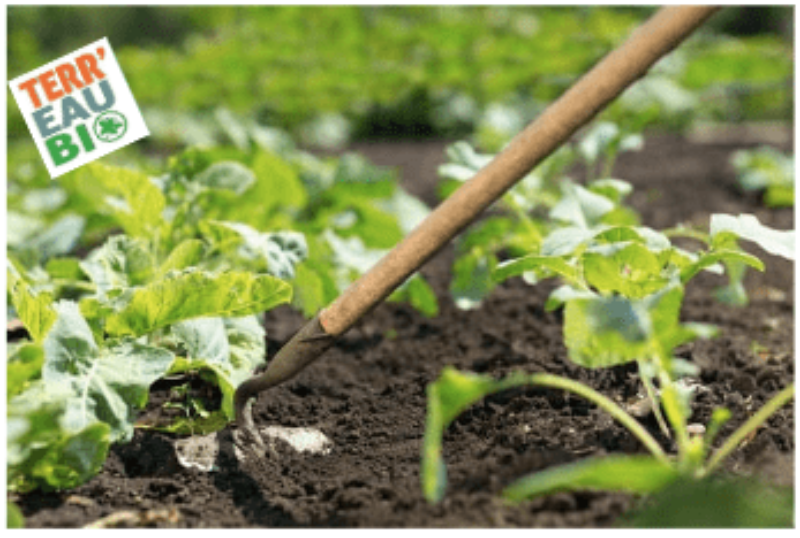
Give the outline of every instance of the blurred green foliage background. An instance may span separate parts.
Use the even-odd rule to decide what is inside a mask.
[[[268,124],[307,134],[313,143],[315,128],[333,136],[336,129],[355,137],[462,135],[489,121],[503,125],[504,106],[530,117],[552,100],[655,10],[647,7],[435,6],[276,6],[116,7],[12,6],[8,12],[8,73],[9,79],[103,36],[109,37],[139,105],[161,115],[161,123],[176,126],[175,114],[209,112],[221,107]],[[657,70],[656,84],[609,113],[617,122],[632,114],[673,127],[685,124],[690,109],[692,118],[739,120],[790,119],[792,66],[792,6],[760,8],[726,8]],[[9,99],[10,137],[27,134],[18,111]]]

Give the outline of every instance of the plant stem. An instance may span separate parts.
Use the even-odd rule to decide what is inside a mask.
[[[686,428],[686,417],[681,409],[681,405],[677,394],[677,390],[670,376],[661,368],[659,375],[661,394],[661,400],[664,404],[664,408],[667,418],[670,422],[675,433],[676,440],[680,457],[686,457],[688,453],[689,445],[690,440]]]
[[[613,154],[608,156],[605,162],[602,167],[602,171],[601,176],[597,179],[607,179],[612,177],[613,168],[616,160],[617,154]]]
[[[548,374],[535,374],[530,377],[530,383],[539,385],[567,390],[585,398],[604,410],[625,427],[644,444],[647,449],[660,461],[666,465],[672,465],[672,463],[656,440],[646,431],[642,425],[613,401],[587,386],[567,378]]]
[[[504,197],[503,200],[506,204],[520,220],[527,230],[539,245],[543,239],[539,231],[534,224],[532,220],[522,208],[514,201],[513,197],[510,193]]]
[[[794,396],[794,384],[792,383],[767,402],[763,407],[734,432],[720,448],[714,453],[704,471],[704,474],[709,474],[716,467],[732,452],[736,449],[744,438],[756,429],[781,407],[790,401]]]
[[[669,439],[671,439],[671,434],[661,411],[660,401],[656,397],[655,390],[650,379],[643,371],[642,365],[641,361],[637,361],[639,368],[640,377],[644,386],[654,414],[658,424],[663,434]]]

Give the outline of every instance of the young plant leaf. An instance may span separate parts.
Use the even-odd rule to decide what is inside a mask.
[[[486,254],[480,249],[475,249],[458,258],[453,267],[454,275],[450,285],[450,291],[455,303],[458,308],[465,310],[477,308],[485,297],[487,297],[496,286],[492,273],[496,264],[496,257],[492,254]]]
[[[762,225],[754,215],[744,214],[737,217],[721,214],[713,214],[710,220],[710,233],[712,240],[712,245],[729,242],[733,238],[739,238],[754,242],[767,252],[774,255],[783,257],[790,260],[794,260],[794,241],[795,234],[793,230],[789,231],[776,230]]]
[[[606,178],[591,182],[588,187],[591,192],[598,194],[607,198],[615,204],[619,205],[623,200],[627,196],[633,191],[633,187],[629,182],[618,179]]]
[[[637,229],[631,226],[615,226],[601,231],[593,235],[592,243],[601,245],[627,243],[627,242],[644,243],[644,239]]]
[[[595,292],[576,288],[570,285],[562,285],[551,292],[545,305],[545,309],[548,313],[559,308],[569,301],[576,299],[593,299],[599,297]]]
[[[165,349],[148,346],[128,339],[119,340],[102,347],[98,346],[88,324],[81,314],[76,303],[63,301],[54,305],[58,318],[43,343],[46,358],[42,370],[42,379],[46,387],[60,385],[69,388],[64,424],[68,431],[79,431],[97,422],[109,424],[111,440],[129,440],[133,433],[134,411],[146,403],[150,384],[167,372],[174,359],[174,355]]]
[[[254,270],[265,269],[269,274],[285,280],[290,280],[294,278],[295,266],[308,256],[308,247],[304,235],[297,232],[286,232],[262,233],[247,225],[236,222],[210,221],[203,221],[200,226],[204,233],[221,252],[242,260],[251,264]]]
[[[508,387],[511,383],[519,381],[517,377],[508,378],[512,381],[498,382],[487,376],[460,372],[449,366],[443,369],[438,380],[428,386],[427,391],[428,404],[425,433],[423,443],[423,455],[421,479],[424,497],[430,502],[438,502],[443,497],[446,487],[446,469],[442,459],[442,437],[449,424],[461,413],[470,406],[487,395]]]
[[[663,491],[659,491],[640,508],[625,515],[621,526],[645,529],[717,529],[735,529],[734,533],[746,528],[753,529],[782,528],[789,529],[794,527],[795,501],[792,487],[779,487],[762,483],[750,478],[711,478],[700,480],[683,479],[668,485]]]
[[[21,511],[17,505],[8,499],[7,504],[7,529],[16,529],[25,528],[25,519]]]
[[[98,212],[108,215],[115,219],[129,235],[136,237],[150,237],[166,225],[162,215],[166,202],[163,193],[146,174],[136,171],[94,163],[90,163],[66,175],[59,180],[70,192],[77,193],[95,207]]]
[[[43,292],[34,292],[24,278],[13,265],[9,263],[7,272],[8,284],[10,291],[11,301],[26,329],[35,342],[40,342],[56,320],[57,315],[52,307],[53,299],[49,293]]]
[[[256,178],[252,171],[239,163],[231,161],[216,162],[202,172],[193,177],[192,181],[205,187],[215,189],[229,190],[238,195],[242,194],[250,188],[255,182]]]
[[[585,229],[595,226],[600,223],[600,219],[615,208],[615,203],[604,196],[590,191],[584,187],[565,180],[562,185],[563,195],[561,200],[550,212],[550,218],[561,221]]]
[[[42,366],[44,362],[44,349],[38,344],[23,343],[16,345],[9,344],[9,354],[7,366],[7,399],[9,400],[14,396],[25,390],[29,382],[40,377]]]
[[[567,262],[563,257],[532,255],[501,263],[493,272],[494,279],[499,282],[515,276],[531,271],[535,272],[538,279],[546,278],[557,275],[561,276],[570,282],[576,282],[580,281],[580,274],[578,269]]]
[[[516,481],[503,491],[502,495],[506,500],[516,503],[541,495],[561,491],[597,490],[602,491],[622,491],[636,493],[651,493],[662,489],[680,476],[676,469],[651,456],[627,456],[611,455],[600,458],[594,458],[545,470],[522,478]]]
[[[438,302],[435,294],[429,284],[418,274],[414,274],[389,297],[389,300],[407,302],[426,317],[433,317],[437,315],[439,311]]]
[[[6,225],[7,233],[6,242],[9,250],[18,250],[24,247],[28,241],[43,229],[45,225],[44,220],[9,209],[6,216]]]
[[[745,191],[764,191],[764,203],[769,207],[790,207],[794,205],[794,174],[795,168],[793,156],[786,156],[779,151],[769,146],[763,146],[756,149],[747,151],[743,150],[734,153],[731,162],[737,170],[737,178],[740,185]]]
[[[291,210],[298,210],[306,206],[308,202],[308,195],[295,169],[283,159],[268,151],[262,150],[257,153],[252,162],[252,168],[257,178],[257,183],[254,187],[252,193],[264,213],[269,213],[278,210],[284,211]]]
[[[430,209],[421,201],[415,197],[410,195],[398,186],[390,200],[378,200],[378,206],[390,214],[396,217],[397,222],[404,236],[412,232],[430,213]]]
[[[24,245],[24,249],[35,253],[37,260],[42,261],[71,252],[83,233],[86,222],[85,217],[70,214],[62,217],[40,233],[28,239]]]
[[[610,122],[598,122],[590,128],[588,132],[584,134],[578,146],[579,153],[587,162],[592,163],[596,162],[598,158],[609,150],[612,146],[614,142],[620,135],[619,127],[615,124]]]
[[[573,253],[582,245],[594,237],[597,233],[587,229],[576,226],[568,226],[561,228],[557,228],[546,237],[542,244],[540,254],[544,256],[565,256]]]
[[[291,286],[283,281],[272,276],[233,271],[216,274],[193,270],[187,270],[181,273],[171,274],[163,279],[133,290],[129,302],[122,308],[107,317],[105,329],[109,334],[141,336],[163,327],[189,319],[203,317],[239,317],[261,312],[290,301],[292,292]]]
[[[194,370],[208,369],[214,374],[223,396],[221,410],[226,420],[221,422],[224,427],[225,421],[234,419],[233,398],[237,386],[249,377],[257,366],[265,361],[266,351],[264,340],[265,331],[254,315],[240,318],[206,318],[190,320],[175,324],[172,328],[172,333],[187,351],[186,357],[178,358],[170,370],[173,373]],[[216,425],[220,421],[211,421]]]
[[[95,285],[98,297],[103,300],[111,289],[123,289],[140,285],[149,281],[153,277],[154,260],[145,241],[124,235],[115,235],[110,238],[100,247],[91,252],[79,265]]]
[[[731,259],[727,259],[724,263],[729,281],[726,286],[719,287],[714,290],[714,295],[720,302],[735,306],[743,306],[748,304],[748,298],[746,290],[744,286],[744,279],[746,275],[747,265],[738,261]]]
[[[622,247],[608,255],[604,255],[597,252],[585,252],[582,257],[584,276],[588,284],[594,287],[603,294],[617,293],[630,298],[642,298],[661,289],[669,282],[668,278],[662,276],[662,266],[657,256],[642,244],[636,243],[616,245]]]
[[[719,262],[737,262],[754,268],[763,272],[765,268],[763,262],[756,257],[739,250],[724,249],[711,252],[703,253],[696,261],[682,268],[680,275],[681,282],[686,283],[698,273],[703,270]]]
[[[57,489],[74,488],[99,472],[106,457],[110,445],[109,426],[98,421],[78,431],[71,431],[61,426],[67,402],[59,398],[60,386],[43,390],[43,384],[39,384],[9,402],[7,425],[7,461],[9,489],[25,491],[41,486]]]
[[[344,237],[359,237],[368,248],[388,249],[392,247],[403,238],[404,234],[398,221],[398,217],[381,208],[376,207],[376,200],[367,198],[357,198],[353,197],[341,200],[338,204],[351,215],[355,216],[352,222],[343,227],[334,226],[337,232]]]
[[[60,257],[58,258],[52,258],[45,263],[45,270],[51,278],[76,281],[84,279],[84,274],[80,266],[80,259],[71,257]]]
[[[457,181],[464,182],[470,179],[482,168],[492,160],[492,156],[479,154],[474,150],[470,144],[464,141],[460,141],[451,145],[446,148],[446,154],[450,162],[439,166],[438,173],[440,177],[457,180]]]
[[[295,277],[292,283],[294,292],[292,298],[292,306],[301,311],[306,318],[312,317],[328,304],[325,288],[322,278],[319,274],[304,263],[297,266]]]
[[[579,365],[591,368],[602,368],[636,360],[647,356],[653,332],[650,317],[643,304],[620,297],[595,297],[590,299],[576,299],[567,301],[564,316],[564,339],[570,359]]]
[[[203,241],[196,239],[188,239],[179,243],[170,253],[167,258],[159,267],[155,273],[155,278],[163,278],[171,271],[179,271],[199,264],[203,257],[206,247]]]
[[[386,251],[367,248],[358,237],[343,238],[330,230],[326,230],[323,235],[331,250],[335,261],[334,267],[337,285],[340,291],[344,291],[353,280],[371,269],[384,255]]]

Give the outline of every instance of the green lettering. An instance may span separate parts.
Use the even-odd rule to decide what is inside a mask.
[[[76,131],[80,139],[85,150],[89,152],[96,148],[88,130],[84,124],[81,124],[76,127]]]
[[[71,135],[64,133],[49,138],[45,142],[51,157],[57,167],[68,162],[75,158],[79,154],[80,149],[77,145],[72,143]]]

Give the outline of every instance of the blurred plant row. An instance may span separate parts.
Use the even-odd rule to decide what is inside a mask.
[[[519,129],[653,12],[653,8],[404,6],[400,7],[258,7],[101,9],[97,14],[93,8],[13,8],[9,15],[9,69],[12,77],[110,32],[124,73],[156,136],[177,142],[197,142],[203,135],[190,133],[220,106],[268,125],[286,128],[309,144],[340,146],[353,137],[400,136],[458,136],[477,131],[479,145],[489,151]],[[788,118],[790,110],[793,64],[790,40],[777,35],[733,37],[705,27],[606,112],[606,118],[634,131],[651,122],[679,128],[699,119],[755,120]],[[9,104],[10,135],[22,134],[25,128],[15,106]],[[70,21],[72,39],[56,37],[68,33],[54,21]]]

